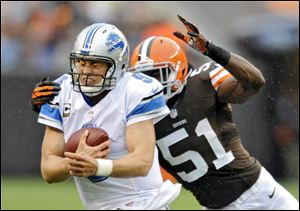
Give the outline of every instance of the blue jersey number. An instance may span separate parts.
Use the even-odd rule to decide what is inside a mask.
[[[153,80],[145,75],[140,73],[136,73],[132,76],[135,77],[137,79],[142,81],[146,83],[152,83]]]

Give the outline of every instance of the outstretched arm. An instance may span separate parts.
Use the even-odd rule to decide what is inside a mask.
[[[234,76],[223,81],[217,90],[218,96],[219,101],[224,102],[236,103],[240,103],[244,102],[252,96],[259,92],[260,88],[265,84],[265,80],[261,73],[255,66],[245,59],[239,56],[213,44],[213,43],[205,38],[194,25],[178,15],[178,17],[185,26],[187,30],[187,35],[183,35],[182,33],[178,32],[174,32],[175,36],[184,41],[189,45],[196,50],[209,57],[221,65]]]

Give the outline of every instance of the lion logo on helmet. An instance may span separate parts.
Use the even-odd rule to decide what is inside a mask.
[[[105,43],[108,48],[108,53],[110,54],[114,52],[119,49],[122,50],[124,48],[125,44],[119,35],[115,33],[110,33],[108,37],[107,38],[106,43]]]

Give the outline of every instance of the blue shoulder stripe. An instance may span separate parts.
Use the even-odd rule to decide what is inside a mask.
[[[48,117],[54,120],[58,121],[62,123],[62,119],[61,114],[60,115],[59,109],[52,107],[47,103],[41,106],[41,110],[40,112],[43,116]]]
[[[135,116],[139,116],[138,115],[151,113],[153,111],[164,107],[165,105],[166,107],[165,99],[163,95],[160,96],[155,98],[146,102],[146,103],[142,101],[142,102],[135,107],[127,116],[127,120]]]

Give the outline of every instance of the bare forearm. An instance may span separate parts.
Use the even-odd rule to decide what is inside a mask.
[[[243,86],[248,89],[258,90],[265,84],[265,80],[263,76],[259,70],[253,65],[245,59],[233,53],[231,53],[230,59],[228,64],[225,67]]]
[[[136,154],[132,153],[131,153],[117,160],[113,160],[113,168],[112,173],[111,175],[115,177],[129,177],[146,176],[148,173],[152,165],[153,159],[148,158],[144,158],[147,156],[140,156]]]
[[[48,155],[41,163],[41,172],[43,177],[46,182],[51,183],[56,183],[66,181],[70,176],[69,171],[67,167],[67,164],[66,159],[68,158],[64,158],[54,155]]]
[[[117,177],[129,177],[146,176],[151,168],[154,159],[155,145],[155,133],[154,126],[151,120],[146,120],[129,125],[126,129],[126,140],[128,148],[128,154],[116,160],[113,160],[113,165],[112,176]]]

